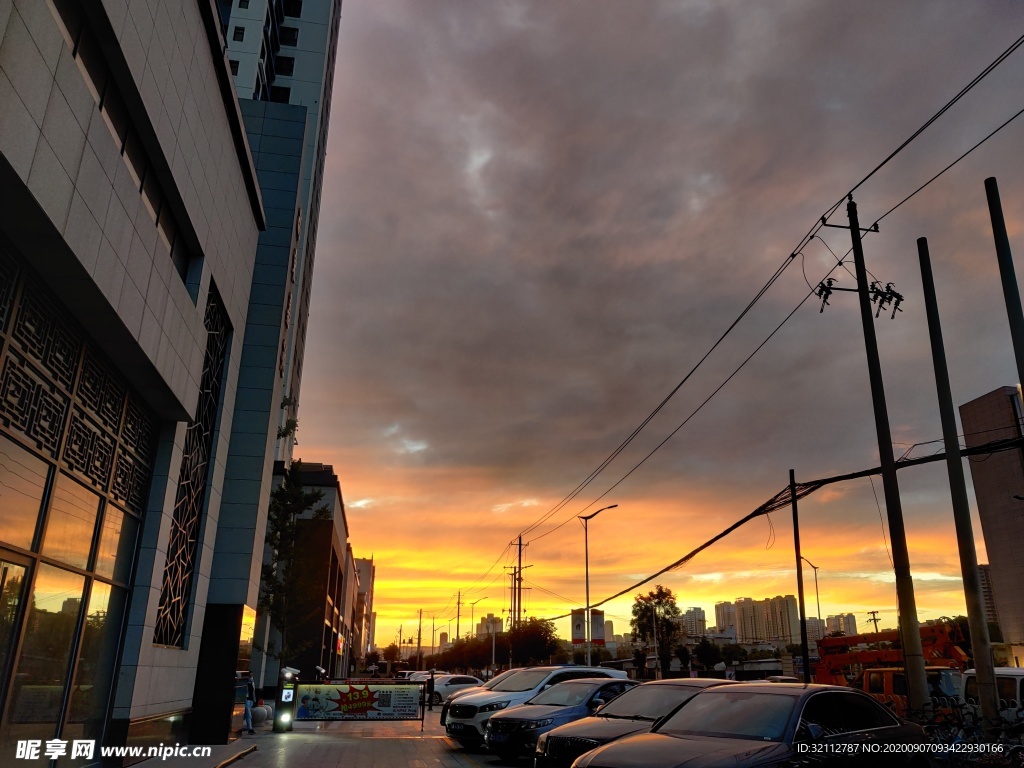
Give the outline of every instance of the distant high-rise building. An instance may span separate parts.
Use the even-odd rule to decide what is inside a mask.
[[[982,595],[985,609],[986,621],[990,624],[999,624],[998,613],[991,583],[990,565],[986,564],[979,564],[979,572],[981,583]]]
[[[849,614],[833,615],[826,617],[825,625],[827,634],[838,632],[848,636],[858,634],[857,629],[857,623],[854,614],[848,613]]]
[[[248,0],[243,4],[217,0],[227,7],[222,13],[229,60],[252,151],[259,167],[262,154],[273,155],[268,160],[286,164],[277,172],[268,173],[261,183],[278,194],[263,194],[292,209],[290,218],[281,210],[287,232],[261,239],[261,252],[278,267],[278,258],[283,258],[288,277],[283,309],[284,324],[266,323],[280,328],[280,335],[267,328],[259,343],[273,345],[278,358],[275,368],[283,380],[283,391],[274,426],[275,459],[289,462],[296,437],[292,425],[297,421],[303,357],[317,233],[342,0]],[[276,312],[280,296],[275,289],[272,299]]]
[[[374,639],[372,633],[373,600],[375,576],[375,567],[373,559],[356,558],[355,563],[359,582],[356,605],[355,622],[353,628],[353,653],[358,658],[363,658],[374,647]]]
[[[776,641],[790,643],[799,642],[800,636],[799,614],[795,598],[792,594],[759,600],[748,598],[739,598],[734,602],[736,643],[746,643],[764,641]],[[728,609],[719,609],[723,604],[716,604],[716,616],[728,616]],[[718,631],[727,633],[730,628],[719,626]]]
[[[716,624],[716,628],[719,633],[723,633],[730,629],[736,629],[736,609],[734,603],[725,601],[716,603],[715,608]]]
[[[441,632],[439,637],[441,650],[445,648],[449,645],[449,632]]]
[[[988,559],[988,580],[995,610],[1004,641],[1013,644],[1024,644],[1024,600],[1020,600],[1020,585],[1024,579],[1024,560],[1020,557],[1024,548],[1024,527],[1021,523],[1024,504],[1018,497],[1024,494],[1024,466],[1021,449],[991,454],[969,462]],[[1022,409],[1019,388],[1007,385],[960,406],[960,415],[967,447],[973,447],[995,440],[1017,438],[1022,436]]]
[[[697,637],[705,635],[707,631],[707,625],[705,613],[703,609],[699,607],[690,607],[682,614],[683,624],[688,636],[693,637]]]
[[[809,617],[807,620],[807,633],[809,641],[816,641],[822,639],[826,634],[826,625],[824,620],[816,617]]]

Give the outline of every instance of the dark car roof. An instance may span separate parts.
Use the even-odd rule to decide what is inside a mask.
[[[761,693],[781,695],[788,695],[798,698],[820,691],[837,691],[868,696],[865,692],[846,686],[819,684],[789,683],[741,682],[731,686],[710,688],[708,693],[715,693],[728,691],[747,690]]]
[[[641,684],[644,686],[670,686],[697,687],[701,688],[727,684],[735,684],[737,682],[718,678],[674,678],[661,680],[647,681]]]

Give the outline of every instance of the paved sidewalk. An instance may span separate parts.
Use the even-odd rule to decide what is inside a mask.
[[[489,768],[500,765],[498,759],[484,751],[467,751],[446,737],[435,712],[428,712],[422,732],[419,721],[371,722],[342,721],[318,723],[296,723],[293,732],[275,735],[269,725],[258,728],[256,735],[245,735],[228,745],[214,746],[209,758],[173,758],[162,761],[155,758],[139,764],[139,768],[214,768],[234,758],[230,768],[391,768]],[[254,746],[256,750],[237,757]]]

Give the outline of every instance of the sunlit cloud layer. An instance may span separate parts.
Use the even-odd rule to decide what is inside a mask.
[[[602,600],[682,557],[784,488],[791,467],[800,482],[878,465],[859,315],[852,295],[837,292],[823,313],[810,291],[849,249],[848,233],[830,228],[804,248],[772,288],[634,441],[589,486],[574,492],[709,350],[819,217],[1015,39],[1024,25],[1024,8],[1007,0],[981,4],[934,0],[893,3],[576,1],[347,0],[341,29],[300,417],[300,457],[333,464],[341,479],[354,551],[375,558],[379,644],[426,616],[445,626],[453,619],[505,611],[516,536],[551,510],[554,514],[524,535],[524,606],[530,615],[554,617],[584,603],[584,536],[575,516],[617,503],[588,524],[591,600]],[[982,182],[997,175],[1014,247],[1024,255],[1024,125],[1012,125],[890,216],[865,241],[869,270],[906,296],[897,319],[876,321],[896,455],[933,453],[941,438],[915,241],[929,237],[954,397],[959,404],[1016,380]],[[800,502],[801,549],[819,570],[804,569],[809,613],[855,613],[864,628],[868,610],[893,626],[896,604],[881,482],[863,479],[828,486]],[[863,224],[874,221],[1023,106],[1024,53],[1018,52],[855,194]],[[792,517],[788,509],[754,521],[656,581],[675,590],[683,607],[703,606],[712,624],[715,601],[796,593]],[[945,469],[938,463],[903,470],[900,485],[921,620],[965,610]],[[629,593],[604,606],[618,633],[627,628]],[[748,364],[743,362],[802,301],[800,308]],[[838,287],[853,286],[849,272],[837,269]]]

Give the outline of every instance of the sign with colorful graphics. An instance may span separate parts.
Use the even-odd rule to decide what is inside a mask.
[[[604,610],[591,609],[591,639],[593,645],[605,646],[605,635]]]
[[[571,638],[574,645],[584,644],[586,642],[585,621],[585,609],[573,609],[571,612]]]
[[[421,686],[416,684],[356,683],[332,682],[333,683],[298,684],[295,697],[296,705],[294,721],[350,720],[421,720]]]

